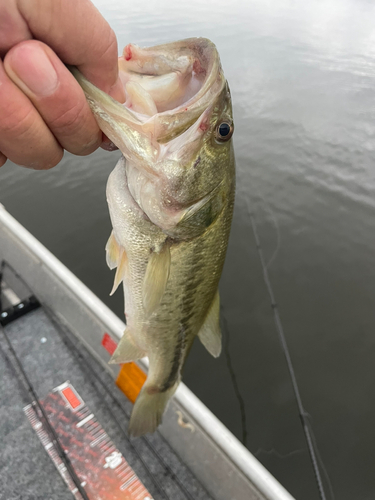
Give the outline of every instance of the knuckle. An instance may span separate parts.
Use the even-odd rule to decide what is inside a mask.
[[[55,132],[63,134],[64,136],[74,134],[80,127],[84,108],[84,104],[78,102],[69,107],[63,112],[48,122],[49,127],[55,131]]]
[[[98,58],[100,60],[107,60],[112,58],[117,59],[118,55],[117,46],[117,39],[115,34],[113,30],[111,28],[108,32],[108,38],[105,43],[103,43],[102,49],[100,54]]]
[[[92,115],[85,101],[74,102],[74,103],[60,114],[52,119],[48,120],[48,125],[51,130],[64,149],[74,154],[82,155],[86,155],[91,153],[99,147],[101,140],[101,134],[95,120]]]
[[[27,134],[33,124],[33,116],[34,112],[33,108],[26,109],[9,105],[5,108],[1,114],[2,118],[0,121],[0,128],[2,133],[8,137],[17,137],[19,140],[23,135]]]
[[[102,60],[107,58],[105,57],[111,56],[114,52],[116,57],[117,57],[117,39],[115,33],[111,28],[108,32],[108,38],[107,42],[103,47],[103,51],[101,55]]]

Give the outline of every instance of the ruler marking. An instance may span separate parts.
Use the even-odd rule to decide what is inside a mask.
[[[100,428],[99,428],[93,432],[90,432],[92,439],[94,440],[98,437],[103,434],[103,430]]]
[[[95,418],[95,416],[90,422],[87,427],[87,431],[88,429],[91,433],[91,430],[95,428],[99,425]]]
[[[129,471],[131,476],[132,470],[130,470],[130,472],[128,467],[125,471],[123,471],[120,473],[118,475],[121,480],[124,480],[126,476],[129,476]]]
[[[94,436],[99,433],[103,430],[99,425],[98,423],[93,423],[95,424],[89,424],[86,429],[87,430]]]
[[[99,427],[99,428],[95,430],[96,431],[90,433],[92,438],[96,439],[97,437],[102,436],[106,433],[105,432],[102,428]]]
[[[89,409],[86,407],[84,408],[82,408],[79,413],[80,413],[80,415],[82,419],[85,418],[88,413],[90,413]]]
[[[144,500],[148,499],[151,500],[151,498],[146,494],[148,493],[146,489],[143,487],[140,492],[136,494],[136,499],[139,500]]]
[[[120,490],[122,490],[122,491],[128,488],[132,482],[138,478],[134,474],[131,478],[120,486]]]
[[[140,483],[132,485],[131,488],[134,494],[135,492],[137,495],[140,491],[141,490],[143,489],[143,485]],[[132,488],[134,488],[134,486],[136,486],[135,489],[133,489]]]
[[[128,478],[132,475],[133,471],[130,467],[127,467],[126,469],[122,471],[118,474],[119,478],[123,481],[127,478]]]
[[[91,414],[84,418],[78,423],[76,425],[77,428],[79,428],[81,427],[93,418],[94,418],[94,416],[91,412]]]
[[[138,497],[142,494],[143,494],[142,488],[141,485],[138,485],[138,487],[134,489],[133,488],[133,484],[130,489],[133,496]]]
[[[132,479],[134,475],[134,471],[131,469],[127,471],[127,472],[122,479],[126,483],[131,479]]]
[[[116,472],[119,472],[123,467],[127,467],[128,465],[126,461],[125,461],[119,465],[116,469]]]
[[[105,433],[103,433],[103,434],[90,443],[90,447],[94,447],[105,437]]]
[[[108,448],[107,453],[110,454],[111,454],[117,450],[117,449],[112,443],[112,446]]]
[[[98,447],[102,450],[102,448],[106,446],[110,441],[110,438],[107,436],[104,441],[101,442]],[[110,449],[106,450],[109,451],[109,450]]]

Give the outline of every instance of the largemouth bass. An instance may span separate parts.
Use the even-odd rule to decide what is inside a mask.
[[[73,71],[84,91],[100,127],[123,154],[107,182],[107,198],[113,230],[106,247],[108,264],[111,269],[117,267],[112,294],[122,281],[124,287],[126,327],[124,334],[110,362],[125,363],[149,356],[149,369],[147,379],[135,403],[129,425],[130,435],[137,436],[154,431],[161,421],[166,405],[180,383],[182,368],[196,335],[215,358],[220,354],[221,344],[218,285],[224,262],[233,211],[235,184],[235,166],[232,142],[233,124],[230,91],[222,71],[218,53],[213,43],[204,38],[194,38],[149,48],[127,45],[119,62],[120,76],[125,88],[126,103],[120,104],[85,80],[78,72]]]

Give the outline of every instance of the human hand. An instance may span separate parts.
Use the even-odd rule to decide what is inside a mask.
[[[89,0],[0,0],[0,168],[8,158],[17,164],[36,169],[48,169],[59,163],[65,150],[78,155],[88,155],[102,145],[102,134],[91,112],[81,88],[64,64],[75,65],[94,84],[123,103],[124,92],[118,76],[118,54],[116,37],[109,25]]]

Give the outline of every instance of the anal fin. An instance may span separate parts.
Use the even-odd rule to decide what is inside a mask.
[[[135,361],[142,358],[146,355],[144,351],[137,346],[134,341],[128,328],[126,328],[117,348],[110,360],[109,363],[112,364],[129,363],[127,362]]]
[[[128,261],[126,252],[125,251],[121,246],[120,248],[120,252],[118,260],[117,268],[115,276],[114,281],[113,287],[110,293],[110,295],[114,295],[113,294],[117,289],[119,285],[123,280],[127,269],[127,265]]]
[[[221,349],[221,333],[219,320],[220,312],[220,302],[219,291],[217,290],[213,301],[211,305],[205,320],[198,334],[200,340],[205,347],[212,356],[217,357],[220,355]]]
[[[150,256],[147,266],[144,280],[142,288],[143,305],[147,315],[152,314],[159,304],[163,296],[169,276],[171,261],[170,248],[168,244],[165,244],[159,253],[153,252]]]

